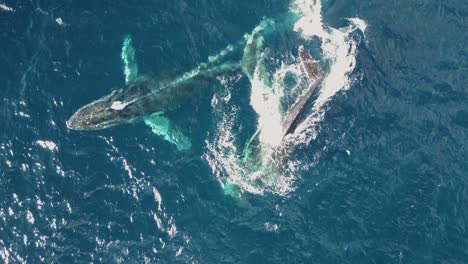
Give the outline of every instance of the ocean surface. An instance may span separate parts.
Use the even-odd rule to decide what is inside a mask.
[[[15,263],[468,263],[468,2],[464,0],[373,0],[367,1],[321,0],[155,0],[151,1],[37,0],[0,0],[0,263]],[[266,78],[257,73],[249,80],[241,70],[215,76],[205,93],[166,116],[190,141],[191,146],[183,150],[142,121],[97,131],[75,131],[67,128],[66,121],[78,108],[126,84],[121,54],[124,38],[131,37],[140,74],[172,74],[187,72],[204,62],[223,57],[221,51],[232,48],[241,56],[246,40],[261,28],[269,32],[264,41],[265,51],[256,64],[256,72],[265,65]],[[244,167],[242,152],[250,137],[260,128],[260,142],[273,148],[277,146],[281,122],[290,106],[308,85],[296,55],[299,45],[304,45],[323,68],[325,79],[319,91],[315,93],[299,128],[290,139],[294,146],[281,170],[271,171]]]

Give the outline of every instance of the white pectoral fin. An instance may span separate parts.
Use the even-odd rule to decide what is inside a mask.
[[[257,66],[262,55],[265,50],[265,36],[267,32],[272,30],[274,26],[274,21],[269,19],[265,19],[253,30],[252,34],[246,35],[246,44],[243,51],[243,56],[241,60],[241,66],[244,73],[251,81],[254,77],[254,74],[256,70]]]
[[[127,84],[133,81],[137,78],[138,74],[138,67],[136,62],[135,53],[135,49],[132,44],[132,40],[130,35],[127,35],[124,39],[122,45],[121,58],[123,63],[125,80]]]
[[[190,139],[181,132],[177,128],[168,118],[164,116],[159,113],[157,113],[145,118],[144,119],[145,124],[151,128],[153,133],[161,137],[165,140],[173,144],[175,144],[179,151],[184,151],[189,150],[192,146]]]
[[[260,146],[261,148],[259,139],[261,128],[258,128],[254,134],[252,136],[246,143],[244,150],[244,162],[249,162],[256,158],[255,156],[259,156]]]

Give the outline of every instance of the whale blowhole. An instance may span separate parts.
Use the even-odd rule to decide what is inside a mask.
[[[126,104],[125,104],[120,101],[114,101],[111,106],[111,109],[116,110],[121,110],[125,108],[126,106]]]

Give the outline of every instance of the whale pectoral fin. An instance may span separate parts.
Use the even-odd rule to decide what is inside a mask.
[[[249,79],[252,80],[257,69],[259,60],[261,59],[262,54],[265,50],[265,36],[269,34],[267,33],[272,31],[274,26],[274,21],[269,19],[265,19],[256,27],[250,35],[246,35],[246,45],[243,51],[243,55],[241,61],[242,69]],[[260,69],[260,73],[263,71]]]
[[[137,78],[138,74],[138,67],[136,61],[135,54],[135,50],[132,44],[132,40],[130,35],[127,35],[124,39],[122,45],[121,58],[123,63],[125,80],[127,84],[133,81]]]
[[[251,138],[248,140],[245,146],[243,156],[243,161],[244,163],[249,165],[249,167],[253,167],[254,165],[255,164],[259,162],[261,150],[261,145],[259,137],[260,135],[261,128],[258,128]]]
[[[165,140],[175,145],[180,151],[184,151],[189,150],[192,146],[190,139],[177,129],[177,128],[168,118],[164,116],[159,113],[157,113],[145,118],[144,119],[145,124],[151,128],[153,133],[161,137]]]

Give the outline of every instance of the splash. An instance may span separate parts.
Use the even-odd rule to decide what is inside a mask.
[[[292,174],[282,171],[277,170],[271,155],[274,149],[274,145],[276,136],[276,132],[265,129],[266,125],[261,131],[259,137],[262,142],[260,146],[262,154],[259,159],[254,161],[245,159],[243,143],[239,148],[237,143],[238,133],[238,125],[243,120],[239,113],[240,108],[233,103],[232,99],[235,85],[242,77],[238,75],[231,77],[219,77],[224,89],[219,93],[214,95],[212,102],[212,108],[218,122],[216,128],[217,132],[213,141],[207,140],[206,144],[208,151],[204,156],[212,169],[213,173],[224,190],[225,195],[238,197],[245,192],[256,194],[261,194],[268,192],[284,195],[292,191],[294,179]],[[280,95],[267,91],[278,90],[285,74],[287,70],[295,66],[285,65],[276,73],[274,79],[272,87],[266,87],[258,76],[253,79],[257,79],[256,86],[251,88],[259,90],[251,94],[263,92],[257,101],[257,96],[252,96],[253,100],[252,104],[258,106],[257,110],[262,113],[263,118],[259,118],[259,127],[263,121],[267,124],[269,116],[275,118],[275,113],[280,114],[279,101]],[[276,107],[269,109],[263,107],[275,104]]]
[[[250,104],[257,114],[258,118],[258,135],[261,144],[273,148],[281,145],[282,135],[280,101],[283,94],[283,89],[277,85],[282,76],[278,74],[274,74],[274,79],[272,84],[269,73],[265,62],[268,58],[269,50],[265,48],[265,36],[271,34],[275,27],[274,21],[270,19],[264,19],[253,31],[248,37],[242,60],[242,64],[243,70],[250,80],[251,84]]]
[[[330,69],[323,82],[317,99],[313,107],[313,111],[299,127],[298,127],[295,140],[299,141],[306,144],[315,138],[317,134],[315,127],[322,120],[327,109],[326,104],[338,91],[349,89],[351,82],[350,75],[354,69],[356,64],[357,48],[357,41],[352,38],[352,33],[359,29],[364,33],[367,26],[365,22],[358,18],[352,18],[348,19],[351,23],[349,26],[337,29],[324,25],[321,13],[322,6],[321,1],[295,0],[291,6],[291,11],[301,17],[294,25],[294,30],[300,34],[304,40],[309,40],[315,36],[320,38],[324,62],[329,65]]]
[[[57,151],[58,149],[58,148],[55,142],[51,141],[43,140],[37,140],[36,143],[37,144],[42,147],[42,148],[47,149],[51,151]]]
[[[253,79],[251,83],[251,88],[250,103],[252,107],[258,115],[258,125],[260,129],[259,134],[259,139],[262,144],[266,146],[275,147],[281,145],[282,134],[280,103],[282,95],[282,89],[276,85],[272,87],[267,86],[265,81],[261,75],[259,69],[262,65],[263,55],[257,65]],[[275,85],[279,82],[275,81]]]
[[[14,9],[4,4],[0,4],[0,10],[2,10],[12,12],[14,11]]]
[[[296,189],[294,184],[297,180],[297,171],[306,166],[302,164],[300,160],[288,160],[281,169],[271,165],[274,161],[271,155],[282,140],[282,128],[281,124],[286,112],[281,106],[282,100],[289,99],[293,95],[297,97],[306,86],[303,77],[300,64],[295,60],[288,59],[287,55],[282,56],[283,60],[274,61],[278,67],[265,73],[265,61],[269,60],[269,53],[266,49],[256,61],[253,77],[246,73],[251,82],[250,104],[257,115],[258,139],[260,143],[260,160],[254,165],[246,164],[242,150],[245,146],[240,146],[237,137],[242,118],[239,114],[239,107],[231,100],[234,88],[240,77],[224,77],[219,80],[225,89],[213,97],[212,107],[218,120],[217,133],[213,140],[206,141],[208,151],[204,156],[227,195],[238,196],[245,192],[256,194],[261,194],[268,192],[280,195],[285,195]],[[352,37],[352,33],[357,30],[364,32],[367,26],[364,21],[357,18],[348,19],[351,24],[347,27],[336,29],[323,24],[321,1],[295,0],[290,4],[291,16],[297,18],[289,29],[297,32],[302,40],[306,43],[316,37],[320,39],[323,56],[323,63],[328,66],[325,78],[310,115],[306,117],[291,138],[295,145],[308,143],[315,138],[317,134],[316,125],[323,119],[327,104],[335,94],[342,90],[349,89],[351,82],[350,75],[356,66],[357,43]],[[288,75],[293,75],[298,81],[285,93],[285,80]],[[247,44],[252,43],[252,39],[247,39]],[[253,39],[254,34],[248,36]]]

